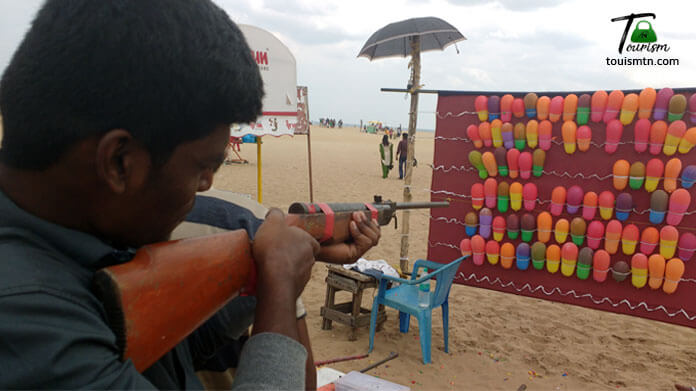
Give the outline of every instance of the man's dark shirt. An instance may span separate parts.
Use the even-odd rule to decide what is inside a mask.
[[[402,139],[399,143],[397,148],[397,152],[396,153],[400,160],[404,160],[407,158],[408,144],[408,140],[404,140]]]

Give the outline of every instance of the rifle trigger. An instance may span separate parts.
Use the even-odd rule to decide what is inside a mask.
[[[398,229],[397,218],[396,214],[392,216],[392,218],[394,221],[395,225],[395,229]]]

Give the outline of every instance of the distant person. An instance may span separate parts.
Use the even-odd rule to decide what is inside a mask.
[[[405,170],[405,166],[408,154],[408,136],[407,132],[402,134],[402,139],[399,143],[397,149],[396,156],[399,162],[399,179],[403,179]]]
[[[387,135],[384,135],[380,144],[379,147],[381,159],[382,173],[382,178],[387,178],[389,172],[393,167],[393,163],[392,159],[393,153],[393,144],[390,143]]]

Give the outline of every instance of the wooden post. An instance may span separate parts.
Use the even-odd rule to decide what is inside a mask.
[[[411,202],[412,198],[411,189],[413,163],[415,155],[415,140],[417,121],[418,95],[418,91],[420,83],[420,36],[413,36],[410,38],[411,44],[411,60],[412,72],[411,80],[412,84],[410,88],[411,100],[409,118],[407,159],[405,169],[403,198],[404,202]],[[400,256],[400,268],[402,273],[409,273],[409,261],[408,257],[409,243],[409,232],[410,228],[409,223],[410,211],[405,209],[402,213],[401,225],[402,229]]]
[[[309,111],[308,98],[308,92],[305,98],[305,108],[307,123],[307,131],[308,153],[309,177],[309,184],[310,202],[312,203],[314,202],[313,195],[313,181],[312,168],[311,145],[311,124]]]

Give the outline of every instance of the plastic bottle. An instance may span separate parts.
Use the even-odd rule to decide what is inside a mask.
[[[419,307],[424,308],[428,307],[430,304],[430,285],[427,280],[419,285],[418,288],[418,303]],[[425,269],[423,273],[420,277],[421,277],[427,274],[427,269]]]

